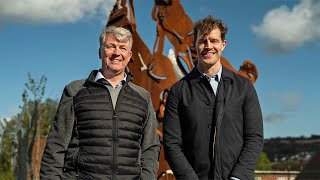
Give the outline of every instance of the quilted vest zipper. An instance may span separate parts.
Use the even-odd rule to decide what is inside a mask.
[[[117,151],[116,149],[117,145],[117,141],[118,133],[117,128],[118,130],[117,116],[115,112],[116,111],[114,111],[112,119],[113,123],[113,159],[112,163],[113,161],[112,168],[112,179],[116,179],[117,165],[117,157],[116,152],[117,154],[116,150]]]

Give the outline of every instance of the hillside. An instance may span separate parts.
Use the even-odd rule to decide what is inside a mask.
[[[298,170],[302,168],[316,153],[320,151],[320,135],[312,135],[309,137],[295,137],[277,138],[265,139],[264,147],[263,151],[267,154],[269,159],[272,163],[274,169],[279,170],[287,169],[288,170]]]

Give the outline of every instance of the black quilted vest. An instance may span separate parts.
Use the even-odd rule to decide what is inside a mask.
[[[141,174],[140,161],[140,144],[148,108],[147,101],[131,88],[128,82],[123,86],[119,94],[115,109],[114,110],[109,92],[106,87],[95,82],[86,81],[87,88],[82,89],[74,98],[74,109],[76,120],[75,128],[79,141],[79,150],[74,157],[75,164],[78,174],[78,179],[139,179]]]

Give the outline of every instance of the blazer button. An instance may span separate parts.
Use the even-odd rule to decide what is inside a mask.
[[[208,125],[208,128],[211,128],[211,125]]]
[[[209,104],[212,102],[208,101],[206,103],[207,105],[211,105]]]

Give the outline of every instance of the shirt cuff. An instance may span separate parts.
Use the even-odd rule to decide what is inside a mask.
[[[230,180],[241,180],[238,178],[234,177],[230,177]]]

